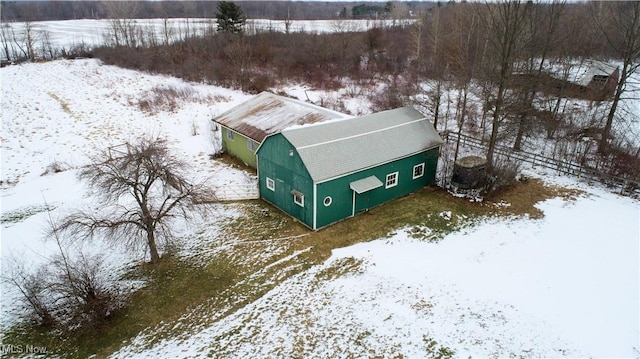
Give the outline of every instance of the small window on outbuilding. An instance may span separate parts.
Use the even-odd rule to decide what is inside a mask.
[[[396,186],[398,182],[398,172],[395,172],[390,174],[386,175],[385,188],[388,188],[386,189]]]
[[[424,175],[424,171],[425,163],[421,163],[419,164],[414,166],[413,169],[413,179],[416,179],[421,177]]]
[[[253,141],[249,139],[247,141],[247,148],[253,152],[255,152],[257,145],[256,147],[256,142]]]
[[[266,188],[272,191],[275,191],[275,181],[273,179],[266,177]]]
[[[228,129],[227,130],[227,138],[230,140],[234,140],[234,132],[232,130]]]
[[[291,193],[293,196],[294,203],[302,207],[304,207],[304,194],[296,190],[292,190]]]
[[[592,78],[592,84],[594,87],[601,88],[605,86],[609,78],[609,76],[607,75],[594,75]]]

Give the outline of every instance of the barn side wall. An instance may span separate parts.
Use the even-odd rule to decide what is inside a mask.
[[[439,149],[435,148],[430,150],[402,159],[328,181],[317,185],[317,219],[316,226],[320,228],[349,217],[355,212],[356,214],[416,191],[422,187],[435,183],[435,178]],[[350,189],[350,183],[370,176],[375,176],[382,182],[383,186],[361,194],[355,194],[355,207],[353,201],[355,192]],[[385,184],[386,176],[398,171],[398,181],[395,187],[386,188]],[[424,162],[424,175],[413,180],[413,172],[414,166]],[[325,206],[325,201],[331,203]],[[330,196],[330,201],[326,199]]]
[[[222,145],[225,152],[241,160],[246,164],[256,169],[257,165],[255,152],[249,149],[248,142],[250,141],[254,143],[254,147],[256,150],[259,144],[256,142],[237,132],[233,131],[234,135],[233,140],[229,139],[228,134],[231,130],[225,127],[222,127]]]

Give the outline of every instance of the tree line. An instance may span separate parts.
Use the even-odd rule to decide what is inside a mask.
[[[375,18],[377,12],[381,17],[383,12],[389,12],[392,2],[359,2],[273,1],[242,1],[241,5],[245,13],[249,18],[310,20],[318,20],[335,19],[340,13],[345,18]],[[86,19],[110,19],[109,4],[113,1],[84,1],[0,1],[0,12],[3,22],[12,21],[32,21]],[[214,18],[218,1],[200,1],[122,1],[131,5],[135,5],[137,18]],[[400,6],[416,13],[434,6],[435,2],[417,2],[393,2],[396,6]]]

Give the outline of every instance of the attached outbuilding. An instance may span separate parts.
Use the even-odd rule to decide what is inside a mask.
[[[443,142],[429,120],[411,106],[361,117],[331,121],[318,124],[287,129],[267,137],[257,151],[260,194],[261,198],[279,208],[312,229],[316,230],[417,190],[434,182],[440,146]]]
[[[318,106],[291,98],[280,96],[267,92],[262,92],[251,99],[227,111],[215,118],[213,122],[221,127],[221,139],[223,151],[241,160],[249,166],[256,168],[256,151],[266,136],[278,133],[282,130],[291,126],[316,123],[332,119],[349,117],[347,115]]]

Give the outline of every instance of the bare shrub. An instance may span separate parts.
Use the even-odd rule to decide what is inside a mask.
[[[128,297],[125,292],[119,290],[117,279],[112,276],[113,271],[106,267],[99,256],[87,256],[79,251],[69,254],[68,249],[64,247],[56,229],[52,227],[52,232],[58,246],[58,254],[48,260],[32,272],[28,271],[20,261],[12,259],[10,274],[2,279],[19,290],[21,306],[32,325],[67,332],[99,326],[116,311],[125,305]]]
[[[331,109],[335,111],[341,112],[344,113],[348,113],[348,110],[345,105],[343,101],[338,98],[337,96],[329,95],[323,95],[320,99],[320,106],[323,107]]]
[[[378,94],[373,96],[371,100],[373,109],[375,111],[382,111],[402,107],[405,105],[401,90],[396,82],[394,81]]]
[[[366,85],[366,84],[362,82],[363,81],[357,82],[349,81],[344,88],[345,90],[346,95],[351,98],[357,98],[363,95],[364,89]]]
[[[124,305],[125,299],[114,280],[104,274],[110,273],[99,256],[88,257],[79,251],[72,257],[65,254],[62,248],[61,253],[52,260],[47,267],[48,275],[46,280],[49,284],[52,296],[56,297],[55,306],[56,316],[62,328],[68,330],[98,326],[118,309]]]
[[[520,169],[520,162],[511,159],[507,157],[495,154],[494,163],[487,176],[484,188],[484,194],[489,194],[512,185],[516,183]]]
[[[53,160],[45,169],[45,170],[42,174],[42,176],[51,174],[58,173],[65,171],[70,167],[64,163],[57,160]]]
[[[193,99],[195,92],[191,87],[179,87],[171,85],[169,86],[157,86],[146,92],[138,101],[138,108],[144,112],[151,113],[156,113],[160,111],[175,112],[178,108],[181,101]]]
[[[262,73],[264,74],[255,74],[252,76],[240,77],[240,83],[241,89],[246,92],[252,94],[257,94],[264,91],[268,91],[272,87],[275,85],[275,81],[271,75]]]
[[[5,282],[17,288],[21,295],[20,299],[21,309],[25,311],[31,324],[35,326],[41,326],[47,328],[53,327],[56,322],[54,314],[53,301],[49,294],[50,290],[49,285],[46,280],[47,276],[46,268],[42,267],[36,271],[31,273],[25,268],[23,264],[14,259],[10,266],[11,270],[9,274],[3,278]]]
[[[637,192],[640,187],[640,158],[635,154],[629,153],[629,151],[617,146],[611,145],[607,150],[606,154],[597,156],[600,172],[601,181],[606,184],[613,186],[619,186],[622,193],[628,192],[629,193]]]
[[[438,162],[438,166],[436,176],[436,183],[441,187],[447,189],[450,187],[454,166],[454,147],[446,141],[440,148],[440,156]]]
[[[61,54],[63,58],[69,59],[86,58],[90,58],[94,56],[91,49],[84,41],[80,41],[82,42],[70,46],[68,49],[62,48],[61,50]]]

